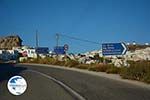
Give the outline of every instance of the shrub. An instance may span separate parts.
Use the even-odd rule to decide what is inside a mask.
[[[88,70],[93,71],[102,72],[106,72],[107,68],[108,70],[108,65],[104,64],[95,64],[97,65],[93,65],[91,68],[90,66]]]
[[[99,60],[100,62],[104,62],[104,57],[100,57]]]
[[[142,81],[147,82],[145,83],[150,83],[150,73],[147,73],[144,77]]]
[[[88,69],[90,65],[88,64],[80,64],[76,66],[76,68],[83,69]]]
[[[112,66],[110,67],[108,67],[107,71],[106,69],[106,73],[110,74],[109,73],[115,74],[119,74],[121,69],[121,68],[116,67]]]
[[[138,62],[128,62],[130,63],[130,67],[128,68],[122,68],[121,71],[120,76],[121,74],[122,78],[130,79],[142,81],[149,83],[150,83],[150,62],[148,61],[142,61]]]
[[[54,59],[53,62],[49,63],[53,65],[58,65],[63,66],[64,64],[64,62],[62,61],[60,61],[56,59]]]
[[[65,66],[71,67],[75,67],[80,64],[79,63],[79,62],[75,60],[68,60],[65,62]]]

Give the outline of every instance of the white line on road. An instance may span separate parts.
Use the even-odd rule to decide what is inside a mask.
[[[41,75],[53,81],[61,86],[69,92],[78,100],[87,100],[85,98],[75,91],[68,86],[62,82],[50,76],[45,74],[38,71],[32,70],[27,70],[27,71],[36,73]]]

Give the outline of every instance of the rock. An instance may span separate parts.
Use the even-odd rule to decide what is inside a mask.
[[[82,57],[78,59],[78,62],[81,63],[85,63],[86,61],[86,57]]]
[[[19,57],[19,61],[22,62],[24,62],[22,61],[29,59],[26,57]]]
[[[12,36],[0,37],[0,49],[9,49],[9,50],[13,48],[14,47],[18,47],[22,46],[22,39],[17,35]]]
[[[116,58],[117,59],[112,59],[112,64],[114,64],[114,66],[119,67],[129,67],[130,65],[126,62],[128,61],[124,59],[120,59]]]
[[[125,59],[135,61],[146,60],[150,60],[150,47],[147,48],[139,50],[132,51],[132,52],[130,51],[129,50],[125,56]]]

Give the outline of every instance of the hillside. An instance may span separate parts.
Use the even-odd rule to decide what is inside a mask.
[[[150,45],[129,45],[127,46],[129,51],[133,51],[137,50],[144,49],[148,47],[150,47]]]
[[[12,49],[12,47],[17,47],[22,45],[22,39],[17,35],[13,36],[0,37],[0,49]]]

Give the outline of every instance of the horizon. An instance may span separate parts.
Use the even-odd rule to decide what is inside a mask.
[[[0,36],[4,36],[12,34],[16,34],[20,36],[23,41],[23,45],[28,45],[34,47],[36,43],[35,34],[36,36],[36,30],[38,30],[39,40],[39,45],[42,47],[49,47],[51,51],[55,45],[56,47],[56,39],[55,34],[58,33],[72,37],[78,38],[84,40],[86,40],[97,43],[102,43],[113,42],[113,43],[117,42],[133,43],[134,41],[139,44],[150,43],[150,38],[149,40],[150,34],[150,0],[121,0],[123,1],[117,0],[78,0],[43,0],[45,1],[39,0],[33,0],[29,1],[23,0],[0,0],[0,12],[1,10],[0,17],[1,15],[0,22]],[[59,45],[69,44],[69,52],[78,53],[84,52],[101,49],[101,45],[72,39],[62,36],[60,36]]]

